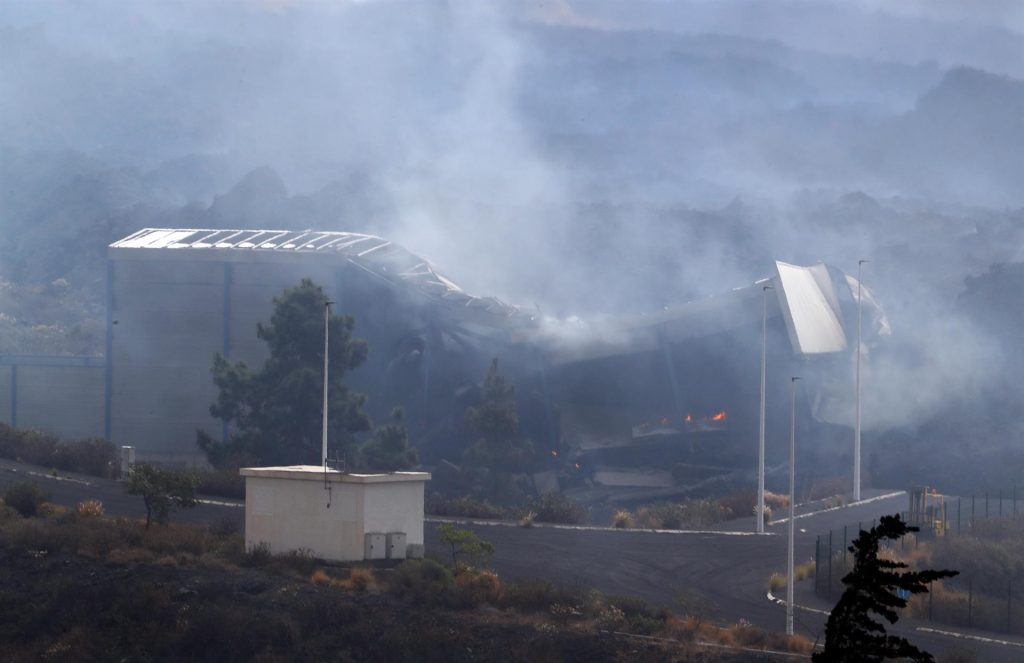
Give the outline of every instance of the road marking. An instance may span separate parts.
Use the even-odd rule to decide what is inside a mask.
[[[794,603],[794,608],[800,609],[805,611],[829,616],[831,611],[822,610]],[[767,593],[767,599],[780,605],[785,606],[786,602],[785,600],[774,596],[770,589]]]
[[[1024,643],[1020,642],[1004,640],[931,628],[929,627],[915,627],[916,631],[926,633],[991,644],[1024,648]],[[829,616],[830,612],[794,603],[794,608]],[[772,592],[768,590],[767,595],[768,600],[783,606],[786,606],[786,601],[774,596]]]
[[[747,531],[701,530],[680,530],[668,529],[622,528],[544,523],[534,523],[529,527],[523,527],[512,521],[484,520],[449,517],[435,517],[425,517],[425,522],[434,523],[449,523],[463,525],[471,525],[505,527],[528,529],[557,529],[581,531],[620,532],[689,535],[755,536],[778,536],[773,532],[767,532],[763,534]]]
[[[940,635],[992,644],[1007,646],[1020,647],[1024,648],[1024,643],[984,637],[980,636],[936,629],[928,627],[916,627],[916,630],[921,632]]]
[[[826,513],[833,512],[843,509],[859,506],[904,495],[906,495],[906,491],[898,491],[855,502],[854,502],[794,516],[794,520],[802,519]],[[769,526],[787,523],[789,521],[788,517],[780,519],[773,519]]]
[[[64,481],[92,487],[94,484],[90,482],[68,476],[64,477],[57,475],[38,472],[27,470],[21,470],[13,468],[3,468],[8,472],[15,474],[24,474],[35,477],[44,478],[57,481]]]
[[[196,499],[197,503],[209,505],[241,508],[245,506],[245,502],[230,502],[208,499]]]

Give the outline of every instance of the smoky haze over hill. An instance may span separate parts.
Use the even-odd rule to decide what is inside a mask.
[[[774,258],[809,264],[821,259],[852,273],[860,256],[873,259],[865,278],[888,309],[895,333],[869,377],[878,386],[864,408],[872,427],[913,427],[966,402],[985,403],[996,386],[1004,401],[1018,392],[1004,376],[1005,358],[1018,350],[1006,334],[1007,320],[976,312],[1006,305],[1016,273],[991,266],[1021,261],[1024,154],[1024,18],[1014,2],[780,2],[478,2],[388,1],[317,3],[254,0],[244,3],[7,2],[0,9],[0,264],[3,351],[96,352],[105,244],[144,226],[309,228],[379,233],[426,257],[466,289],[561,315],[646,311],[725,291],[768,274]],[[63,314],[34,304],[55,288],[79,294]],[[1017,421],[1006,420],[1001,435],[1019,435]]]

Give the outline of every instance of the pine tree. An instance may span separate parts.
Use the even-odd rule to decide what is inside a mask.
[[[917,527],[908,526],[898,515],[882,517],[877,526],[867,531],[862,531],[849,548],[854,557],[854,569],[841,580],[847,587],[827,620],[825,650],[813,655],[814,663],[873,663],[889,658],[906,658],[919,662],[934,661],[932,656],[909,643],[905,638],[887,635],[884,625],[872,617],[875,612],[893,625],[899,619],[896,609],[905,607],[908,601],[897,594],[897,589],[914,594],[927,592],[929,582],[957,575],[957,571],[945,570],[900,571],[908,567],[904,563],[879,558],[879,543],[886,539],[898,539],[907,533],[919,531]]]
[[[362,461],[368,470],[383,472],[391,472],[408,469],[415,465],[418,459],[416,450],[409,447],[407,431],[403,423],[404,414],[401,408],[395,408],[392,414],[393,422],[377,428],[372,439],[361,448]]]
[[[200,431],[197,442],[214,466],[223,466],[247,462],[265,464],[320,464],[321,452],[324,326],[325,292],[309,279],[303,279],[298,286],[288,289],[274,299],[274,310],[269,323],[257,325],[257,336],[268,344],[270,356],[259,371],[253,371],[243,362],[232,363],[218,353],[215,357],[211,373],[220,395],[210,409],[212,415],[230,424],[233,430],[228,441],[223,443]],[[353,337],[354,319],[347,315],[331,315],[328,323],[330,336],[329,379],[329,447],[342,451],[351,463],[355,453],[355,434],[369,430],[372,424],[363,409],[366,396],[348,391],[343,382],[345,375],[362,364],[368,353],[366,341]]]
[[[466,422],[478,439],[464,453],[464,462],[471,466],[482,467],[504,473],[524,471],[533,463],[534,450],[532,443],[520,437],[515,390],[500,373],[497,359],[493,359],[484,381],[482,391],[482,402],[479,407],[468,408],[466,412]]]

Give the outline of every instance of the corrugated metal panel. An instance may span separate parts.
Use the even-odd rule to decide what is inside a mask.
[[[492,298],[483,299],[465,292],[455,284],[437,273],[426,260],[381,237],[356,233],[321,231],[178,229],[147,228],[112,244],[111,249],[190,251],[214,249],[263,252],[336,254],[343,259],[391,282],[410,287],[424,296],[447,303],[463,311],[462,316],[474,315],[479,323],[503,327],[510,321],[528,324],[533,320],[532,313]]]
[[[838,301],[825,266],[803,267],[781,262],[776,262],[780,287],[777,294],[785,316],[794,352],[801,354],[819,354],[843,351],[847,346],[846,334],[840,317]]]

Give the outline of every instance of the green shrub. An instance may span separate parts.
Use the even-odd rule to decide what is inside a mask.
[[[39,514],[40,508],[49,497],[35,482],[21,482],[9,486],[3,496],[4,502],[7,506],[14,509],[23,517],[33,517]]]
[[[159,468],[151,465],[141,464],[133,467],[128,475],[127,494],[138,495],[143,498],[146,511],[146,528],[148,529],[153,520],[161,524],[167,524],[171,510],[178,508],[190,508],[196,505],[195,493],[196,483],[195,477],[190,473],[181,471]]]
[[[249,547],[246,551],[243,557],[243,563],[247,566],[263,566],[270,562],[273,557],[269,543],[261,541]]]
[[[454,577],[450,570],[435,560],[427,558],[420,560],[407,560],[397,567],[389,579],[389,585],[394,593],[410,597],[417,602],[426,604],[445,603],[451,600],[453,590],[455,582]]]
[[[714,499],[704,499],[686,500],[680,503],[668,502],[659,502],[637,509],[637,521],[641,527],[652,529],[679,529],[691,527],[705,527],[732,518],[734,513],[728,508]]]
[[[586,520],[586,509],[580,504],[560,493],[547,493],[532,500],[529,509],[536,514],[534,521],[541,522],[567,524],[583,524]]]
[[[525,580],[506,586],[503,601],[504,605],[526,613],[539,612],[549,612],[552,605],[579,606],[588,616],[596,616],[600,602],[600,594],[593,590],[589,590],[582,587],[553,583],[541,580]]]
[[[486,501],[476,500],[467,496],[456,498],[451,498],[435,493],[426,498],[425,505],[425,513],[432,515],[446,517],[477,518],[482,519],[501,519],[507,516],[505,510]]]
[[[216,469],[214,470],[202,470],[195,472],[196,484],[196,492],[201,495],[214,496],[236,499],[245,499],[245,480],[239,473],[237,469]]]
[[[108,441],[94,438],[73,442],[62,442],[57,437],[33,430],[13,428],[5,424],[0,424],[0,457],[70,472],[75,472],[108,478],[114,478],[118,475],[119,467],[117,447]]]
[[[494,548],[491,543],[483,539],[470,529],[458,528],[453,523],[442,523],[439,527],[440,539],[442,544],[449,547],[451,555],[453,568],[466,564],[473,565],[484,565],[494,553]]]
[[[61,442],[53,449],[51,461],[47,464],[61,470],[86,474],[107,478],[114,478],[118,476],[120,467],[117,449],[115,445],[104,439],[92,438],[73,442]]]

